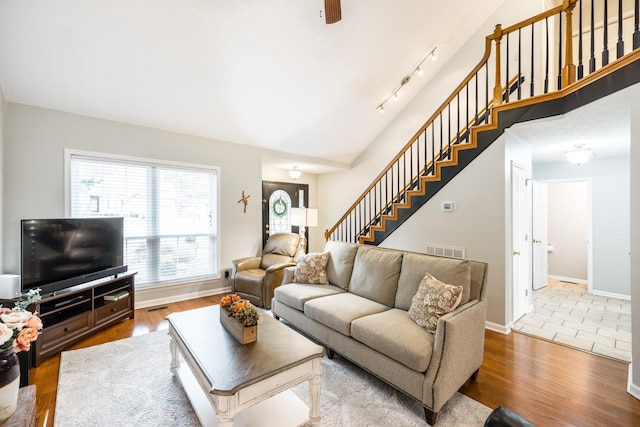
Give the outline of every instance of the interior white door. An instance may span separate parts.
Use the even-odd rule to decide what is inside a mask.
[[[532,193],[532,274],[533,289],[536,290],[546,286],[548,279],[548,255],[547,246],[548,248],[547,226],[548,222],[547,197],[547,184],[533,180]]]
[[[526,172],[524,168],[512,163],[511,167],[512,193],[512,265],[513,301],[513,321],[515,322],[526,313],[529,306],[529,291],[530,285],[529,262],[529,250],[527,234],[527,207]]]

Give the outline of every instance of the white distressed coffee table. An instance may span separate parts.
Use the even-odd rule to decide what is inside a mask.
[[[235,427],[244,426],[297,426],[304,423],[313,426],[319,425],[320,419],[319,405],[322,348],[263,312],[260,318],[258,328],[258,339],[254,343],[241,345],[224,329],[219,320],[219,305],[204,308],[175,313],[168,316],[171,357],[171,368],[180,378],[184,388],[203,426]],[[305,381],[309,381],[311,404],[309,408],[288,389]]]

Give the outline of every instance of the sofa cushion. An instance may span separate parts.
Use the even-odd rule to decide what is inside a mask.
[[[351,323],[356,319],[365,316],[386,311],[389,307],[351,293],[346,292],[318,298],[312,299],[304,303],[304,313],[310,318],[320,323],[345,335],[350,337]]]
[[[326,267],[328,281],[332,284],[340,287],[345,290],[348,288],[354,264],[354,262],[359,245],[358,244],[334,241],[326,241],[325,250],[331,253]]]
[[[407,311],[396,309],[391,309],[384,312],[359,318],[352,322],[351,333],[352,337],[371,348],[401,363],[409,368],[419,372],[425,372],[430,362],[434,341],[434,336],[415,323],[408,315]]]
[[[294,282],[298,283],[315,284],[328,284],[326,269],[327,264],[330,254],[328,251],[323,253],[312,253],[301,256],[297,264],[294,275]]]
[[[349,286],[349,292],[377,302],[390,307],[394,306],[397,290],[399,276],[402,263],[403,252],[383,249],[374,247],[361,246],[356,255],[354,267]]]
[[[300,311],[304,311],[304,306],[306,302],[312,299],[345,292],[344,290],[336,286],[330,285],[315,285],[291,283],[277,287],[274,292],[275,299],[280,302],[288,306],[296,309]]]
[[[462,286],[456,286],[443,283],[435,278],[428,272],[421,282],[418,290],[412,301],[408,314],[417,324],[425,328],[430,332],[435,333],[438,318],[454,310],[460,303],[462,295]]]
[[[402,263],[402,269],[398,283],[398,290],[395,301],[395,307],[405,310],[409,310],[413,298],[417,291],[422,280],[428,272],[437,279],[445,283],[463,287],[461,305],[469,301],[471,288],[471,266],[469,261],[451,258],[447,258],[415,253],[405,253]]]

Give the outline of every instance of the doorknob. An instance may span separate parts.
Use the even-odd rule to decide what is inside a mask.
[[[516,255],[520,255],[521,254],[520,251],[514,251],[513,254]]]

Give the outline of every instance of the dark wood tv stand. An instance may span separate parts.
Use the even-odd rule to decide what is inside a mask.
[[[134,319],[134,279],[135,273],[110,278],[102,279],[74,286],[44,297],[36,303],[33,309],[39,313],[44,326],[41,334],[35,342],[35,349],[32,360],[34,366],[38,366],[42,360],[55,354],[72,344],[97,331],[113,324],[126,318]],[[120,295],[119,299],[114,300],[116,295]]]

